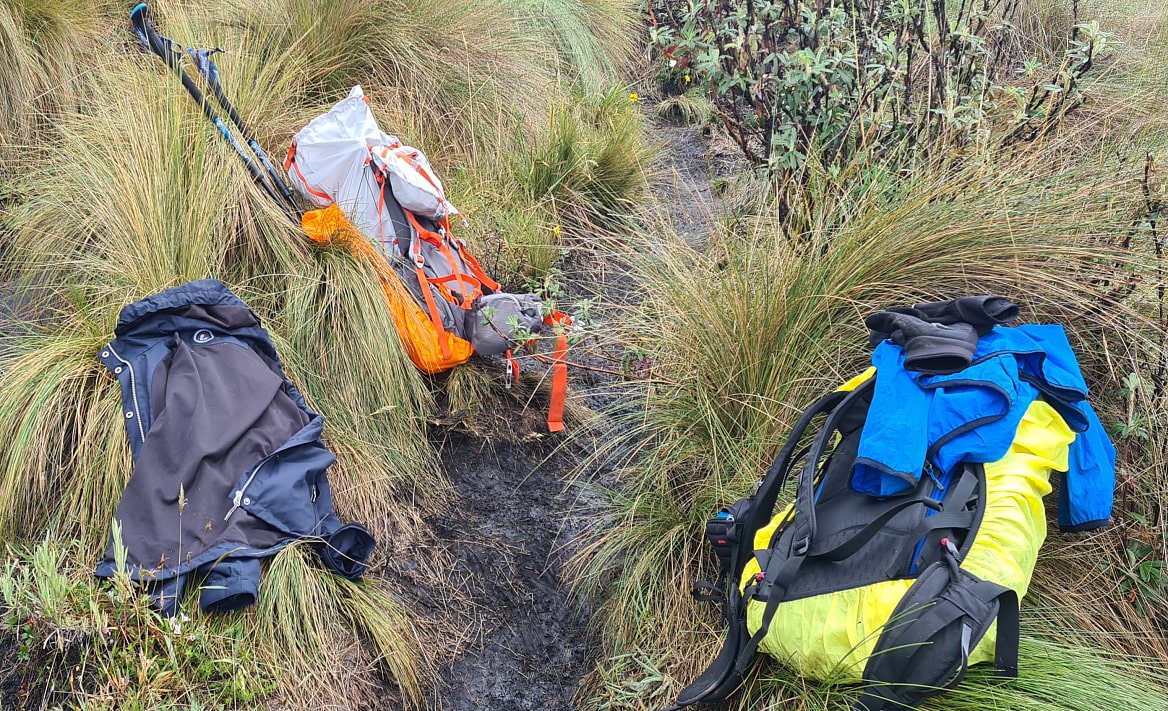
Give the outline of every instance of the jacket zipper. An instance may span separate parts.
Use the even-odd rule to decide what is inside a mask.
[[[233,513],[243,505],[243,498],[246,491],[261,469],[275,454],[266,457],[255,467],[241,488],[234,493],[232,501],[233,505],[224,517],[225,521],[229,520]]]
[[[126,367],[129,372],[131,391],[131,395],[134,419],[136,419],[141,439],[144,443],[145,437],[145,433],[140,414],[139,408],[135,374],[132,366],[129,362],[122,358],[112,346],[112,341],[106,347],[115,357],[119,361]]]

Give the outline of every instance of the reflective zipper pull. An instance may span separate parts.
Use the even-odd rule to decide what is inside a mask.
[[[224,518],[226,522],[231,516],[242,504],[243,491],[241,490],[235,492],[232,501],[233,505]]]

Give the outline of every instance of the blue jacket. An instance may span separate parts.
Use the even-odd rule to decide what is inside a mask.
[[[117,416],[125,423],[135,465],[116,511],[130,575],[147,586],[164,612],[173,613],[188,574],[207,575],[200,602],[206,610],[230,610],[253,603],[257,592],[260,559],[299,539],[322,540],[321,556],[334,571],[352,577],[360,574],[374,541],[360,526],[342,526],[335,516],[326,471],[336,458],[321,442],[324,417],[310,410],[293,384],[285,378],[276,352],[254,313],[220,281],[202,280],[171,288],[123,308],[113,339],[98,355],[121,385],[123,406]],[[111,578],[117,571],[113,541],[95,574]]]
[[[1087,399],[1087,387],[1062,327],[1050,325],[1025,325],[1014,328],[997,327],[980,339],[972,364],[960,372],[944,375],[932,375],[904,370],[904,349],[886,340],[873,351],[872,362],[878,371],[873,400],[863,431],[851,484],[857,491],[878,496],[894,496],[910,489],[924,473],[932,476],[947,473],[959,462],[992,463],[1006,454],[1026,409],[1041,394],[1078,435],[1070,448],[1069,464],[1060,493],[1059,524],[1064,531],[1092,530],[1110,522],[1115,476],[1115,450]]]

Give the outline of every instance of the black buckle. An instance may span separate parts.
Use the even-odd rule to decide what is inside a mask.
[[[799,556],[803,556],[808,553],[810,546],[810,536],[805,536],[794,542],[792,548],[792,555]]]

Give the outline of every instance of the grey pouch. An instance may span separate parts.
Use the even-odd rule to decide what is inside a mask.
[[[542,302],[534,294],[518,294],[497,293],[480,297],[475,306],[467,315],[467,329],[474,352],[484,356],[497,355],[515,347],[518,342],[539,334],[543,326],[543,313]]]

